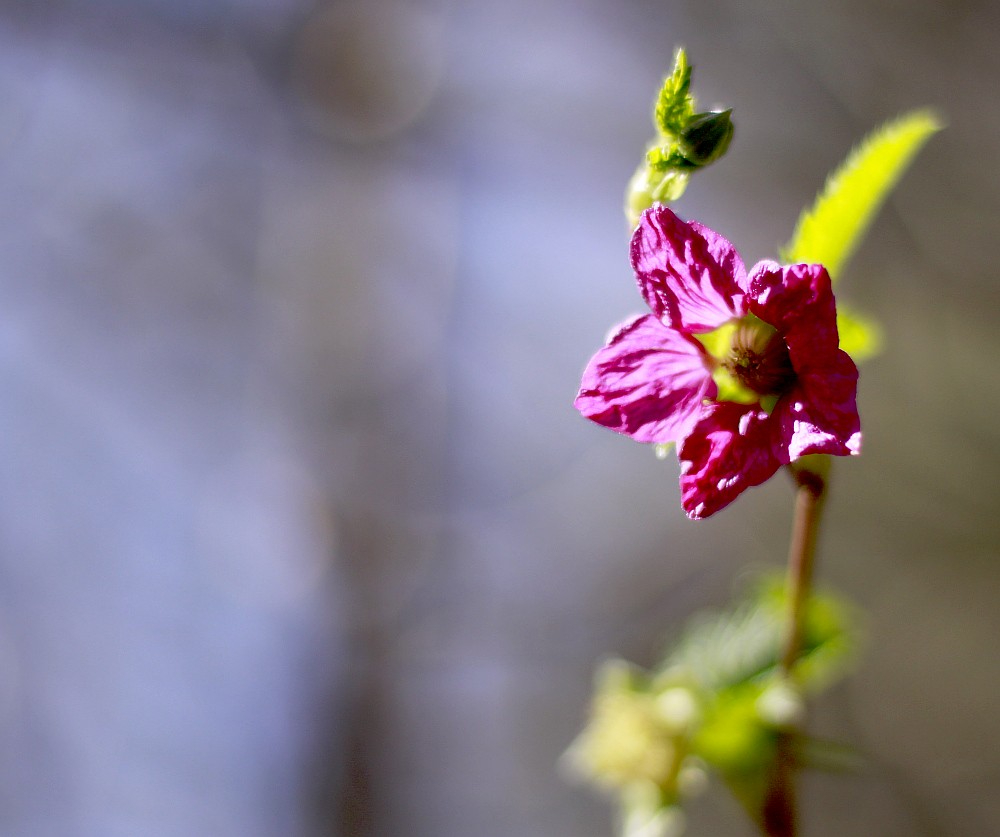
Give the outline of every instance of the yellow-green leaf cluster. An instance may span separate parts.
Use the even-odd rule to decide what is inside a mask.
[[[668,137],[679,135],[686,126],[694,111],[694,101],[690,93],[690,86],[692,69],[683,48],[677,48],[674,67],[670,75],[666,77],[657,98],[654,110],[654,122],[660,133]]]

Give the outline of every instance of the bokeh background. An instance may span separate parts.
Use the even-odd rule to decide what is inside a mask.
[[[632,0],[351,0],[2,0],[0,21],[0,833],[14,837],[594,837],[610,834],[610,806],[559,774],[557,760],[583,722],[595,662],[612,653],[649,665],[691,613],[726,602],[746,567],[781,564],[790,526],[791,486],[779,477],[706,523],[689,523],[679,510],[676,464],[581,420],[570,407],[583,365],[613,323],[642,308],[627,263],[621,192],[651,131],[650,103],[678,43],[690,50],[700,103],[733,105],[738,132],[728,157],[696,178],[677,210],[725,233],[750,262],[775,253],[826,174],[873,125],[914,106],[936,106],[950,124],[919,157],[848,270],[839,293],[884,322],[888,349],[861,372],[865,456],[838,466],[823,537],[820,576],[867,609],[870,645],[855,677],[816,706],[811,728],[854,744],[867,757],[861,774],[806,779],[807,835],[1000,835],[999,610],[1000,347],[996,248],[1000,224],[1000,8],[994,0],[850,0],[834,3]],[[691,837],[752,833],[717,787],[691,810]]]

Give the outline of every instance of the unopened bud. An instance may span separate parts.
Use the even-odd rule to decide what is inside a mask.
[[[680,149],[685,158],[696,165],[703,166],[713,162],[725,154],[728,148],[734,132],[734,128],[731,118],[732,109],[721,111],[704,112],[694,115],[681,133],[679,140]]]
[[[662,692],[656,699],[656,707],[659,718],[667,728],[676,733],[687,731],[691,726],[697,722],[700,712],[696,697],[691,690],[683,687],[671,687]]]
[[[789,728],[799,725],[805,717],[805,707],[801,696],[797,690],[787,683],[776,683],[765,690],[758,699],[756,706],[759,717],[766,723],[776,728]]]
[[[632,805],[626,800],[621,829],[622,837],[679,837],[684,832],[686,822],[684,813],[677,806],[650,807]]]

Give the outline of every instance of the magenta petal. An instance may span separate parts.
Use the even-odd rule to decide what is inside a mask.
[[[725,507],[747,488],[763,483],[773,475],[780,466],[788,462],[787,454],[774,441],[774,430],[768,414],[755,405],[741,405],[730,402],[720,402],[705,408],[702,419],[680,446],[681,478],[682,505],[689,518],[702,519]]]
[[[817,362],[823,363],[838,351],[839,341],[836,320],[836,307],[829,276],[822,264],[782,266],[770,261],[763,261],[754,266],[748,278],[748,309],[755,315],[776,328],[784,337],[794,367],[799,374]]]
[[[853,455],[860,453],[861,439],[860,420],[856,403],[858,372],[856,366],[847,354],[839,349],[825,368],[800,376],[795,388],[779,400],[771,417],[777,428],[777,433],[791,460],[810,454]]]
[[[632,237],[630,254],[641,294],[654,314],[670,327],[686,333],[701,333],[711,331],[731,319],[745,314],[744,289],[746,282],[745,268],[736,250],[725,238],[700,224],[684,222],[666,207],[656,205],[644,212]]]
[[[607,345],[596,353],[586,368],[575,406],[587,418],[641,442],[660,443],[679,441],[697,422],[705,399],[714,397],[716,390],[702,348],[693,339],[668,329],[653,316],[645,315],[623,324]]]

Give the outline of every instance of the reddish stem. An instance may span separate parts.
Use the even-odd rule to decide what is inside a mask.
[[[779,663],[781,673],[789,678],[800,653],[803,639],[805,610],[811,589],[818,524],[826,487],[827,459],[815,462],[815,468],[799,463],[789,467],[797,485],[793,531],[789,553],[787,588],[788,614],[783,647]],[[795,730],[779,732],[774,760],[763,804],[761,826],[766,837],[795,837],[797,829]]]

